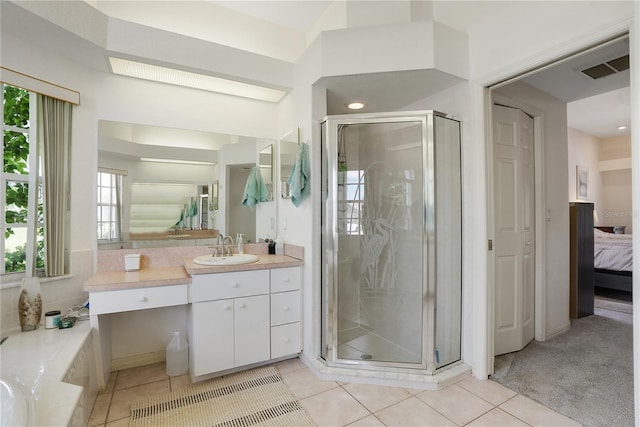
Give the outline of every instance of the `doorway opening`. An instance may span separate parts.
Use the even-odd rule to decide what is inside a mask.
[[[573,329],[569,314],[570,299],[568,258],[569,248],[569,203],[579,201],[595,204],[594,225],[623,226],[621,215],[612,216],[611,211],[624,212],[630,210],[631,196],[631,133],[615,133],[622,122],[630,123],[630,73],[629,68],[600,78],[592,78],[582,72],[593,66],[629,56],[629,40],[627,35],[622,35],[538,70],[534,70],[489,88],[490,105],[494,108],[496,104],[521,110],[534,117],[534,132],[542,144],[535,147],[535,237],[535,274],[534,309],[535,341],[552,343],[555,337]],[[501,352],[497,343],[499,328],[504,326],[501,299],[513,296],[503,294],[499,285],[500,261],[499,252],[494,244],[490,264],[488,281],[493,301],[490,338],[490,372],[495,375],[494,357]],[[500,177],[492,147],[488,146],[488,170],[490,175],[489,236],[497,244],[500,209],[497,182]],[[616,182],[621,175],[628,175],[628,183],[622,185],[628,193],[626,197],[630,207],[611,207],[612,193],[603,190],[607,165],[612,159],[614,164],[626,163],[626,172],[615,171]],[[577,170],[589,169],[588,190],[583,193],[576,181],[580,179]],[[604,127],[607,116],[611,116],[609,125],[613,134],[599,133],[595,125],[601,122]],[[493,112],[488,110],[487,115],[492,118],[491,142],[499,132]],[[612,139],[622,155],[616,159],[606,145]],[[620,356],[633,365],[632,347],[628,346],[627,354]],[[566,75],[572,75],[579,83],[567,84]],[[630,382],[631,393],[625,396],[633,404],[633,386]],[[518,241],[522,247],[529,240],[523,237]],[[588,404],[599,404],[588,399],[580,399]],[[548,382],[558,384],[561,378],[552,379]],[[578,364],[586,353],[575,358]],[[588,143],[591,148],[589,152],[583,151]],[[518,296],[526,295],[522,289]],[[523,274],[523,269],[513,274]],[[614,118],[612,112],[620,112]]]

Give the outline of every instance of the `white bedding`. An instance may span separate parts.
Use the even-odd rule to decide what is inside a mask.
[[[594,267],[597,269],[602,269],[620,271],[632,271],[632,234],[617,234],[607,233],[594,228]]]

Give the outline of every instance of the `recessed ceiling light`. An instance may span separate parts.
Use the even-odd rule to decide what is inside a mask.
[[[623,130],[626,130],[627,128],[627,126],[625,125],[621,125],[616,128],[621,131]]]
[[[347,103],[347,108],[354,110],[358,110],[364,108],[365,106],[365,104],[361,102],[353,102],[348,104]]]
[[[109,57],[110,66],[113,73],[147,80],[204,90],[277,103],[287,94],[283,91],[269,88],[211,76],[195,73],[117,58]]]

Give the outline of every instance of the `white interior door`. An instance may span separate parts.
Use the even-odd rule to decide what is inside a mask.
[[[494,353],[496,355],[522,350],[534,337],[535,238],[534,174],[534,156],[533,119],[518,109],[500,106],[493,106],[493,122],[494,216],[494,269],[495,291],[495,320]]]

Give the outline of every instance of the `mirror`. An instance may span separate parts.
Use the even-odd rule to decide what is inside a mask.
[[[280,197],[286,199],[291,198],[291,194],[288,182],[289,176],[297,155],[299,140],[299,129],[296,129],[286,134],[280,139],[279,161],[280,167]]]
[[[259,151],[259,155],[258,164],[263,181],[267,189],[267,201],[273,201],[273,193],[274,171],[273,165],[274,163],[273,144],[271,144]]]
[[[212,211],[218,210],[219,207],[218,202],[218,189],[219,187],[218,180],[215,180],[210,186],[208,194],[209,194],[209,210]]]
[[[98,228],[114,227],[116,222],[121,223],[123,242],[115,241],[111,244],[106,240],[99,240],[98,248],[173,246],[186,246],[196,244],[210,244],[218,232],[236,238],[236,234],[231,234],[227,223],[230,185],[234,184],[227,174],[229,166],[248,167],[256,166],[262,149],[269,148],[273,157],[273,139],[249,137],[100,120],[99,125],[99,144],[98,163],[99,171],[120,177],[121,183],[117,185],[121,201],[121,214],[115,213],[116,207],[102,206],[100,196],[98,210]],[[256,209],[248,214],[253,216],[253,231],[241,229],[246,241],[257,241],[258,234],[255,224],[274,221],[273,213],[265,209]],[[102,221],[101,214],[104,218],[111,219],[112,225]],[[260,218],[263,213],[270,217]],[[271,188],[274,178],[271,174]],[[240,184],[244,189],[245,181]]]

